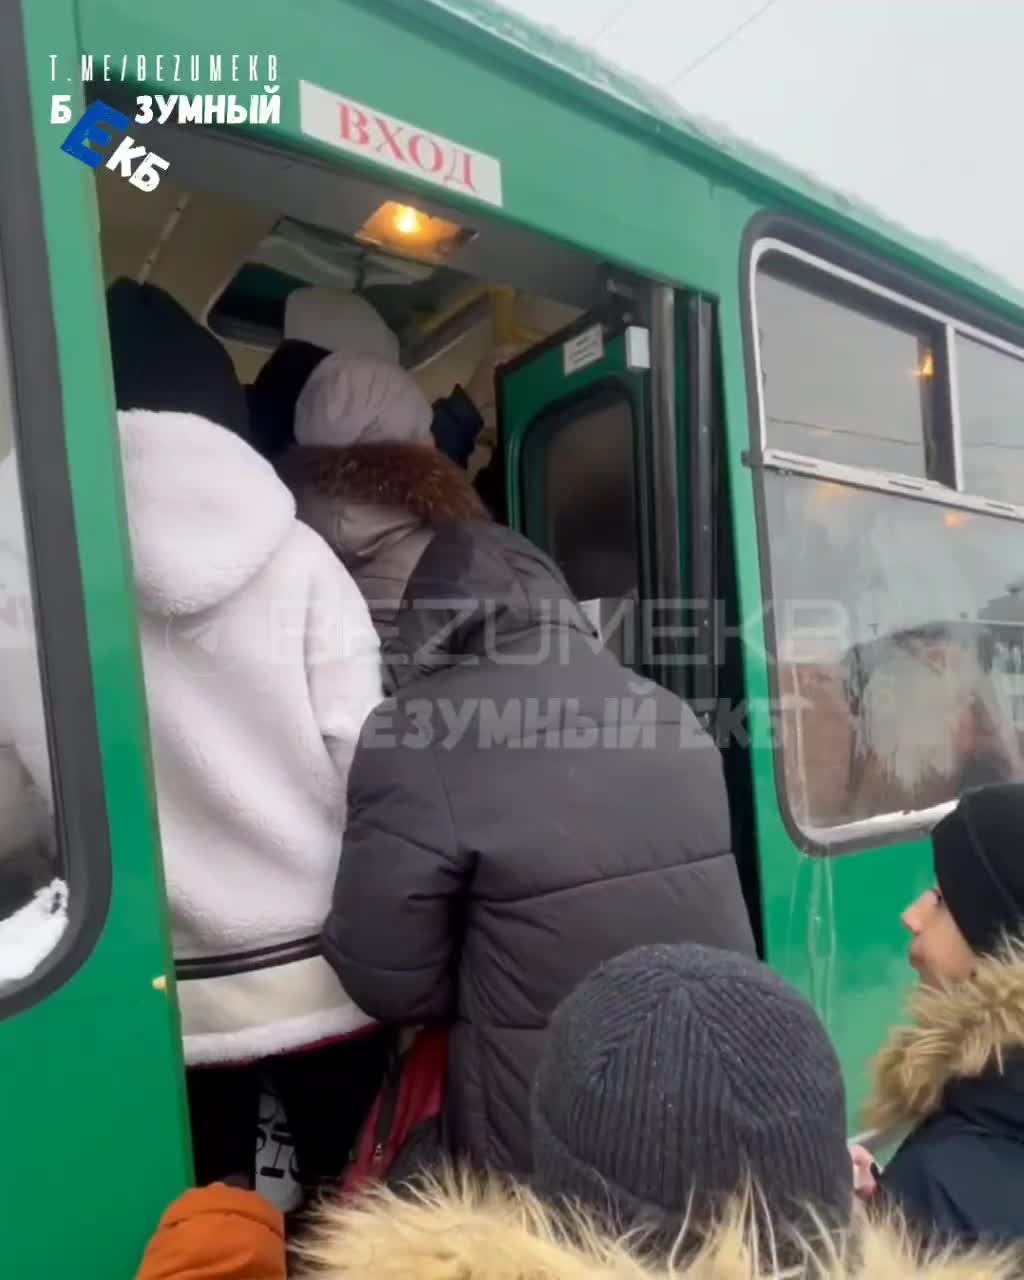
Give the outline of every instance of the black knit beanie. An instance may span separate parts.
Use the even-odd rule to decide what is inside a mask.
[[[766,968],[743,956],[693,945],[662,945],[635,950],[601,967],[567,998],[555,1013],[533,1094],[533,1153],[537,1189],[544,1198],[575,1200],[619,1230],[642,1229],[661,1246],[670,1247],[684,1229],[699,1233],[749,1181],[761,1214],[781,1242],[792,1231],[814,1234],[819,1225],[845,1228],[853,1207],[852,1173],[846,1135],[845,1094],[839,1064],[827,1034],[810,1005]]]
[[[158,287],[120,278],[107,289],[107,313],[117,409],[190,413],[201,416],[247,439],[249,433],[248,410],[245,396],[228,353],[215,336],[198,323],[170,294]]]
[[[934,828],[932,834],[935,874],[942,896],[961,933],[973,951],[984,954],[997,948],[1004,934],[1018,935],[1024,928],[1024,784],[1010,783],[981,788],[964,794],[955,809]]]

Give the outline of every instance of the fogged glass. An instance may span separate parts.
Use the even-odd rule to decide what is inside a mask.
[[[843,464],[921,477],[927,474],[926,440],[931,440],[935,363],[928,332],[898,325],[762,272],[755,281],[767,446]]]
[[[528,507],[538,517],[530,522],[528,531],[560,565],[573,592],[581,600],[600,598],[622,599],[637,594],[639,579],[633,416],[629,399],[617,391],[599,392],[536,422],[527,438],[526,463],[530,480],[539,475],[543,483]]]
[[[6,328],[0,314],[0,991],[31,976],[59,942],[67,921],[67,893],[53,818],[52,787],[25,531],[15,449],[13,402]]]
[[[967,787],[999,780],[1024,780],[1024,523],[817,480],[769,473],[765,477],[781,737],[787,803],[797,823],[807,831],[876,816],[925,809],[956,798]]]
[[[1024,506],[1024,361],[970,339],[957,335],[957,354],[964,489],[969,493]]]

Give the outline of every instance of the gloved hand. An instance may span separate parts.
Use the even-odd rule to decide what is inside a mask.
[[[187,1192],[168,1209],[146,1251],[135,1280],[286,1280],[286,1263],[283,1215],[254,1192],[222,1185],[214,1185]]]
[[[438,449],[462,468],[466,467],[484,423],[483,419],[473,401],[462,387],[457,384],[450,395],[434,402],[431,430]]]

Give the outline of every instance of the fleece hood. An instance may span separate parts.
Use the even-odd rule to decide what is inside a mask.
[[[710,1240],[701,1255],[675,1261],[648,1259],[628,1240],[614,1240],[580,1217],[566,1221],[555,1218],[532,1194],[520,1189],[463,1185],[431,1186],[400,1198],[386,1191],[353,1203],[324,1209],[318,1228],[301,1249],[310,1270],[301,1273],[310,1280],[563,1280],[781,1280],[785,1277],[821,1280],[1009,1280],[1018,1274],[1019,1259],[982,1252],[955,1258],[947,1254],[921,1255],[896,1223],[869,1224],[860,1212],[847,1238],[818,1251],[808,1248],[803,1264],[786,1270],[749,1245],[742,1209]]]
[[[122,462],[136,590],[145,611],[167,617],[196,614],[231,598],[256,576],[281,545],[296,519],[294,499],[271,465],[234,434],[204,418],[186,413],[134,410],[118,413]]]

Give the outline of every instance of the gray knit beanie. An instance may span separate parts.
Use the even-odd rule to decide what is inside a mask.
[[[844,1089],[839,1064],[823,1026],[805,1000],[761,964],[742,956],[694,945],[639,948],[602,966],[565,1000],[554,1015],[533,1095],[533,1152],[537,1190],[547,1198],[576,1200],[620,1229],[643,1228],[667,1244],[713,1220],[748,1178],[761,1211],[780,1241],[792,1231],[813,1234],[817,1226],[846,1227],[853,1207],[852,1171],[847,1146]],[[804,1216],[808,1204],[821,1219]]]

